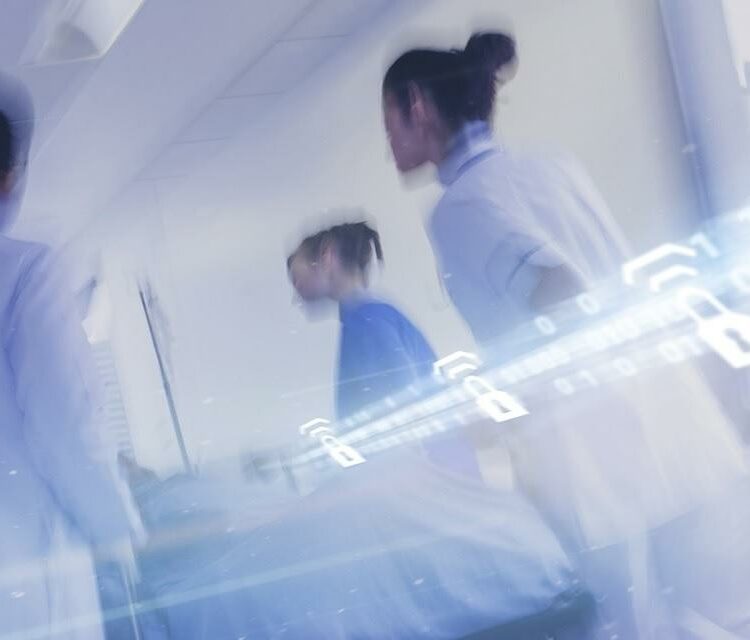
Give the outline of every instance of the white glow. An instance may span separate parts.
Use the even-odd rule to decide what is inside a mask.
[[[508,393],[497,390],[485,380],[477,376],[469,376],[464,381],[464,386],[476,399],[477,406],[496,422],[500,423],[526,415],[529,413],[521,404]]]
[[[342,444],[335,448],[329,449],[329,452],[332,458],[343,468],[347,468],[364,463],[366,460],[361,454],[351,447]]]
[[[733,57],[740,86],[746,89],[750,89],[750,81],[747,70],[750,66],[750,36],[747,27],[750,23],[750,4],[745,0],[724,0],[724,6],[727,29],[732,49]]]
[[[366,462],[366,459],[356,450],[352,447],[345,444],[338,440],[329,427],[331,421],[321,418],[316,418],[304,424],[299,427],[299,433],[303,436],[309,436],[318,440],[329,455],[341,466],[346,468]]]
[[[710,292],[704,289],[693,287],[685,287],[678,292],[677,297],[680,304],[687,314],[699,323],[709,321],[697,311],[695,305],[689,301],[692,298],[700,302],[706,303],[714,308],[719,316],[729,315],[731,313],[727,307],[722,303]]]
[[[100,283],[94,291],[87,315],[83,322],[83,326],[89,342],[93,344],[104,341],[109,340],[112,321],[112,305],[110,293],[106,284]]]
[[[576,363],[578,367],[560,377],[549,376],[548,385],[563,397],[605,385],[614,380],[635,376],[651,368],[679,363],[705,353],[708,346],[734,368],[750,367],[750,316],[728,308],[709,290],[694,286],[678,288],[676,296],[654,298],[646,293],[633,307],[619,308],[619,297],[603,292],[595,298],[589,295],[569,300],[588,322],[580,329],[574,318],[575,332],[567,334],[557,315],[536,317],[528,326],[529,331],[553,328],[564,334],[480,376],[473,372],[483,364],[477,355],[459,350],[434,362],[433,371],[444,379],[456,382],[434,394],[342,436],[348,446],[363,442],[364,451],[387,449],[414,439],[424,439],[438,432],[454,429],[476,419],[476,407],[498,424],[529,414],[523,403],[510,393],[496,389],[492,382],[515,384],[538,378],[560,366]],[[623,276],[635,284],[638,271],[664,258],[676,255],[691,258],[701,254],[711,258],[718,257],[718,250],[709,236],[699,232],[688,240],[695,248],[682,244],[665,244],[623,266]],[[731,284],[742,294],[750,290],[750,271],[739,265],[724,275],[724,285]],[[326,420],[316,419],[300,428],[311,435],[329,433]],[[639,349],[635,343],[653,332],[671,330],[668,336],[658,336],[658,342]],[[677,277],[669,266],[656,274],[656,288]],[[322,443],[333,452],[342,442],[326,435]],[[698,335],[692,334],[687,318],[695,320]],[[593,315],[606,310],[605,320],[596,322]],[[714,312],[702,312],[702,304],[713,306]],[[606,349],[609,357],[605,359],[597,355]],[[722,282],[712,281],[711,287],[721,286]],[[450,409],[445,418],[436,415]],[[524,397],[533,395],[524,389]]]
[[[730,275],[730,278],[734,286],[743,293],[750,293],[750,270],[746,267],[741,266],[733,270]]]
[[[330,421],[320,418],[316,418],[298,427],[300,435],[305,435],[312,428],[321,425],[329,425]]]
[[[679,300],[685,310],[697,323],[697,335],[733,368],[742,368],[750,366],[750,316],[731,311],[711,293],[703,289],[693,288],[684,288],[678,294]],[[709,317],[702,315],[696,308],[695,303],[689,302],[691,298],[709,305],[718,313]]]
[[[668,257],[677,256],[682,256],[690,258],[694,258],[698,255],[696,251],[686,246],[672,243],[666,243],[638,257],[623,264],[622,269],[622,276],[624,283],[630,286],[635,286],[635,277],[638,272],[651,265]]]
[[[143,4],[143,0],[54,0],[30,41],[22,57],[22,64],[49,64],[96,58],[105,55],[117,40]]]
[[[535,325],[543,335],[554,335],[557,331],[556,327],[549,317],[543,315],[541,316],[537,316],[534,320]]]
[[[699,271],[694,268],[682,265],[674,265],[660,272],[652,277],[649,281],[649,287],[652,292],[659,292],[665,284],[677,278],[684,277],[695,277],[699,275]]]
[[[450,380],[454,380],[464,373],[476,370],[480,363],[479,359],[475,354],[463,351],[458,351],[435,362],[433,368],[435,375],[446,378]]]

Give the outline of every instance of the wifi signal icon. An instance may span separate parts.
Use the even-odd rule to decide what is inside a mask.
[[[635,286],[637,274],[659,262],[671,258],[677,258],[682,259],[687,258],[691,260],[697,258],[697,251],[689,246],[671,243],[666,243],[622,265],[622,275],[624,283],[630,286]],[[658,293],[674,280],[687,277],[695,277],[699,275],[698,269],[684,264],[674,264],[653,273],[647,280],[650,291],[654,293]]]
[[[440,378],[450,380],[454,380],[466,374],[476,371],[480,365],[480,360],[476,354],[463,351],[458,351],[435,362],[433,366],[433,370],[435,375]]]
[[[300,435],[309,435],[315,437],[320,433],[326,431],[330,432],[329,424],[330,426],[330,421],[320,418],[316,418],[299,427],[299,431]]]

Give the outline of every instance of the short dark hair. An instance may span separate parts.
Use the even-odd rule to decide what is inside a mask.
[[[404,114],[408,116],[411,106],[410,87],[415,85],[427,93],[450,129],[457,130],[466,122],[474,120],[489,121],[493,114],[497,87],[496,77],[500,69],[516,59],[516,48],[514,38],[502,33],[477,33],[471,36],[464,50],[413,49],[400,56],[386,72],[383,83],[383,91],[393,95]]]
[[[374,251],[376,257],[379,262],[383,262],[383,253],[378,232],[365,222],[339,224],[318,232],[304,239],[295,252],[290,255],[287,260],[287,268],[291,267],[292,262],[297,255],[304,255],[313,260],[317,260],[327,247],[333,245],[344,268],[365,273],[372,260]]]
[[[0,110],[0,178],[4,178],[11,170],[15,162],[15,157],[13,133],[11,124],[7,115]]]

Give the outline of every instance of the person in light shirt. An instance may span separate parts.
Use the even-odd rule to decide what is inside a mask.
[[[92,640],[103,636],[92,550],[101,562],[132,559],[131,534],[142,537],[140,523],[126,492],[116,476],[98,422],[101,407],[95,364],[82,327],[80,311],[52,252],[44,246],[12,239],[6,235],[18,214],[23,196],[34,118],[32,102],[27,90],[13,78],[0,76],[0,308],[0,505],[0,636]]]
[[[681,623],[685,609],[724,628],[750,633],[748,580],[743,577],[723,579],[750,562],[744,549],[727,544],[748,530],[747,508],[738,516],[733,506],[750,502],[726,497],[741,488],[747,473],[736,434],[700,377],[688,365],[650,372],[563,399],[547,414],[530,407],[530,417],[504,428],[517,479],[561,537],[577,555],[591,587],[602,596],[603,634],[623,638],[670,637],[668,628]],[[514,353],[508,335],[550,306],[579,294],[617,274],[628,249],[604,201],[581,165],[565,152],[534,153],[514,151],[494,139],[492,125],[497,88],[514,77],[517,65],[516,42],[505,33],[476,33],[461,50],[413,49],[398,57],[385,73],[382,88],[384,123],[398,170],[405,174],[429,164],[435,167],[444,192],[427,221],[427,229],[446,291],[489,361]],[[721,529],[710,526],[717,513],[732,513],[731,526]],[[674,615],[662,616],[654,611],[671,607]]]

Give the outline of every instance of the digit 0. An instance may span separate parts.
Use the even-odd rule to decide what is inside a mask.
[[[677,363],[685,360],[685,355],[681,347],[674,341],[668,340],[659,344],[658,351],[665,360],[670,363]]]
[[[549,317],[545,315],[540,315],[542,316],[538,316],[533,320],[538,330],[544,335],[553,335],[558,331],[555,325]]]
[[[598,386],[599,382],[597,378],[588,370],[583,370],[579,372],[579,376],[586,381],[589,386],[594,387]]]
[[[625,358],[619,358],[613,361],[613,366],[624,376],[629,377],[634,375],[639,371],[635,365],[632,360]]]
[[[732,270],[730,277],[735,287],[743,293],[750,293],[750,273],[746,267],[740,267]]]
[[[591,295],[587,293],[583,293],[576,297],[576,301],[580,309],[589,315],[595,315],[601,311],[601,306],[597,300]]]
[[[558,391],[564,395],[571,395],[576,392],[574,387],[567,378],[556,378],[553,383],[555,387]]]

